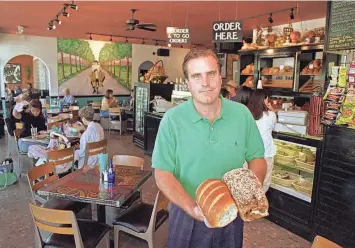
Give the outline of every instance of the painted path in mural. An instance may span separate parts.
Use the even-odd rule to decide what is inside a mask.
[[[92,95],[93,89],[90,83],[89,81],[88,83],[88,78],[92,70],[93,69],[89,68],[72,78],[66,81],[62,84],[60,85],[59,90],[59,94],[62,95],[63,93],[63,89],[68,88],[69,88],[72,95]],[[104,87],[100,87],[99,90],[99,94],[105,94],[105,93],[107,89],[111,89],[113,90],[115,95],[122,94],[129,94],[129,91],[123,86],[110,76],[108,72],[102,69],[102,70],[105,74],[106,77],[104,83]]]

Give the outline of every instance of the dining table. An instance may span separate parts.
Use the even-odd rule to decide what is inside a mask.
[[[106,206],[115,207],[121,207],[135,192],[139,191],[142,186],[152,175],[152,170],[141,170],[135,167],[114,165],[115,171],[115,183],[111,184],[103,183],[100,177],[99,165],[93,168],[88,170],[81,169],[73,172],[43,187],[36,192],[40,195],[64,199],[80,202],[88,203],[97,205],[97,218],[99,222],[105,223],[106,219]]]

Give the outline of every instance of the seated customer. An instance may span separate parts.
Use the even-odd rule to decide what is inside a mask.
[[[21,152],[28,153],[28,147],[35,144],[46,146],[38,142],[25,142],[22,138],[26,137],[31,136],[31,127],[37,128],[37,132],[41,131],[46,130],[45,119],[42,113],[42,105],[40,101],[36,99],[30,101],[29,105],[23,105],[23,109],[14,108],[13,112],[13,116],[18,119],[23,123],[23,127],[21,133],[19,137],[19,148]]]
[[[118,106],[116,98],[113,95],[113,90],[109,89],[106,92],[106,93],[102,100],[101,107],[101,111],[100,113],[101,117],[108,118],[109,116],[109,108],[117,107]]]
[[[74,98],[75,97],[70,94],[70,90],[67,88],[65,89],[64,90],[64,94],[65,94],[63,98],[62,100],[61,98],[61,100],[64,105],[68,105],[69,106],[73,104],[75,100]]]
[[[88,143],[100,141],[104,139],[104,131],[101,125],[100,124],[93,121],[94,115],[94,108],[90,107],[87,106],[79,110],[79,115],[83,123],[87,128],[80,138],[80,144],[79,149],[75,151],[75,157],[79,160],[78,165],[79,169],[83,167],[84,165],[85,155],[86,148]],[[92,167],[98,163],[98,160],[96,155],[94,156],[90,156],[88,159],[88,164],[86,165],[85,166]]]

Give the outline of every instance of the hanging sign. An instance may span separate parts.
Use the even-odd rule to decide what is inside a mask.
[[[167,29],[168,43],[173,44],[189,44],[190,42],[190,33],[189,28],[168,27],[167,27]]]
[[[213,27],[212,25],[213,31],[213,36],[212,41],[215,42],[221,42],[219,43],[228,42],[242,42],[242,21],[234,20],[236,21],[217,21],[213,22]]]

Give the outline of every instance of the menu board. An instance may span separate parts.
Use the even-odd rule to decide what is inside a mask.
[[[330,4],[329,24],[328,45],[328,50],[346,50],[355,48],[355,1],[331,1]]]

